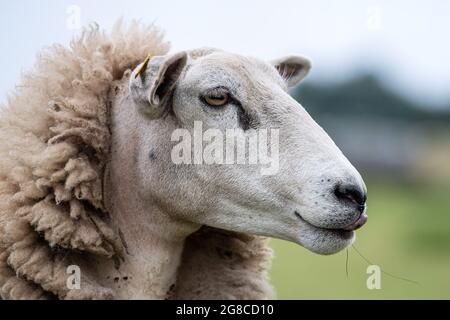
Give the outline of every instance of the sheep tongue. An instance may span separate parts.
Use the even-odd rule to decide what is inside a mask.
[[[360,215],[360,216],[355,222],[343,228],[343,229],[348,231],[352,231],[356,230],[360,228],[367,222],[368,218],[367,214],[364,213]]]

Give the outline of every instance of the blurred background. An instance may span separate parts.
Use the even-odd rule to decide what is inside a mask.
[[[0,5],[0,40],[2,44],[0,55],[0,103],[6,101],[8,92],[18,83],[21,72],[32,67],[38,51],[55,42],[67,45],[73,36],[79,34],[82,27],[94,21],[108,31],[120,16],[127,21],[137,18],[146,23],[156,23],[164,29],[174,51],[204,46],[218,47],[230,51],[270,59],[293,53],[304,54],[313,60],[312,74],[292,94],[326,130],[365,178],[369,191],[368,207],[369,223],[357,233],[356,247],[332,256],[317,256],[296,245],[278,240],[270,240],[275,252],[271,277],[279,298],[284,299],[413,299],[450,299],[450,40],[450,2],[442,0],[420,1],[284,1],[233,1],[118,1],[110,0],[82,1],[22,0],[12,2],[2,1]],[[368,290],[367,285],[367,266],[376,264],[383,270],[380,289]]]

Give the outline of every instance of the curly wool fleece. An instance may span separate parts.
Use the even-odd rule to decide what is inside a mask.
[[[38,63],[34,71],[23,76],[22,83],[2,110],[0,121],[0,283],[2,298],[46,298],[48,291],[62,298],[107,298],[112,293],[95,285],[94,280],[87,279],[81,290],[71,291],[66,288],[66,268],[70,263],[70,257],[57,254],[52,248],[74,249],[83,252],[110,257],[121,250],[113,231],[104,221],[104,211],[102,199],[102,172],[109,148],[108,111],[108,92],[112,81],[120,79],[126,70],[134,67],[148,55],[164,55],[169,48],[158,29],[152,26],[145,28],[135,22],[125,31],[119,22],[114,28],[110,38],[96,26],[84,32],[80,38],[72,42],[70,49],[56,45],[39,56]]]

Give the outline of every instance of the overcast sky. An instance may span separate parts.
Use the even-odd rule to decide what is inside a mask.
[[[166,32],[166,37],[172,44],[173,51],[204,46],[210,46],[269,59],[293,53],[304,54],[313,60],[312,81],[339,80],[347,77],[362,69],[375,71],[386,83],[410,98],[437,104],[450,99],[450,1],[442,0],[420,1],[344,1],[317,1],[257,0],[253,1],[233,0],[210,1],[130,0],[18,0],[0,2],[0,39],[2,44],[0,54],[0,101],[4,101],[8,92],[17,84],[21,71],[29,69],[33,65],[37,52],[42,48],[56,42],[67,44],[74,35],[79,33],[73,16],[79,11],[82,26],[94,21],[108,30],[118,18],[123,17],[127,20],[137,18],[146,23],[157,22]]]

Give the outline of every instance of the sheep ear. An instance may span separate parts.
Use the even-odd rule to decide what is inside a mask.
[[[277,69],[278,72],[286,82],[288,88],[292,88],[301,82],[306,76],[309,72],[311,68],[311,64],[310,60],[304,57],[300,56],[288,56],[272,61],[273,66]]]
[[[159,118],[164,112],[178,80],[187,62],[187,52],[182,52],[171,55],[149,57],[143,62],[132,72],[130,80],[130,92],[132,98],[141,111],[145,113],[152,118]]]

